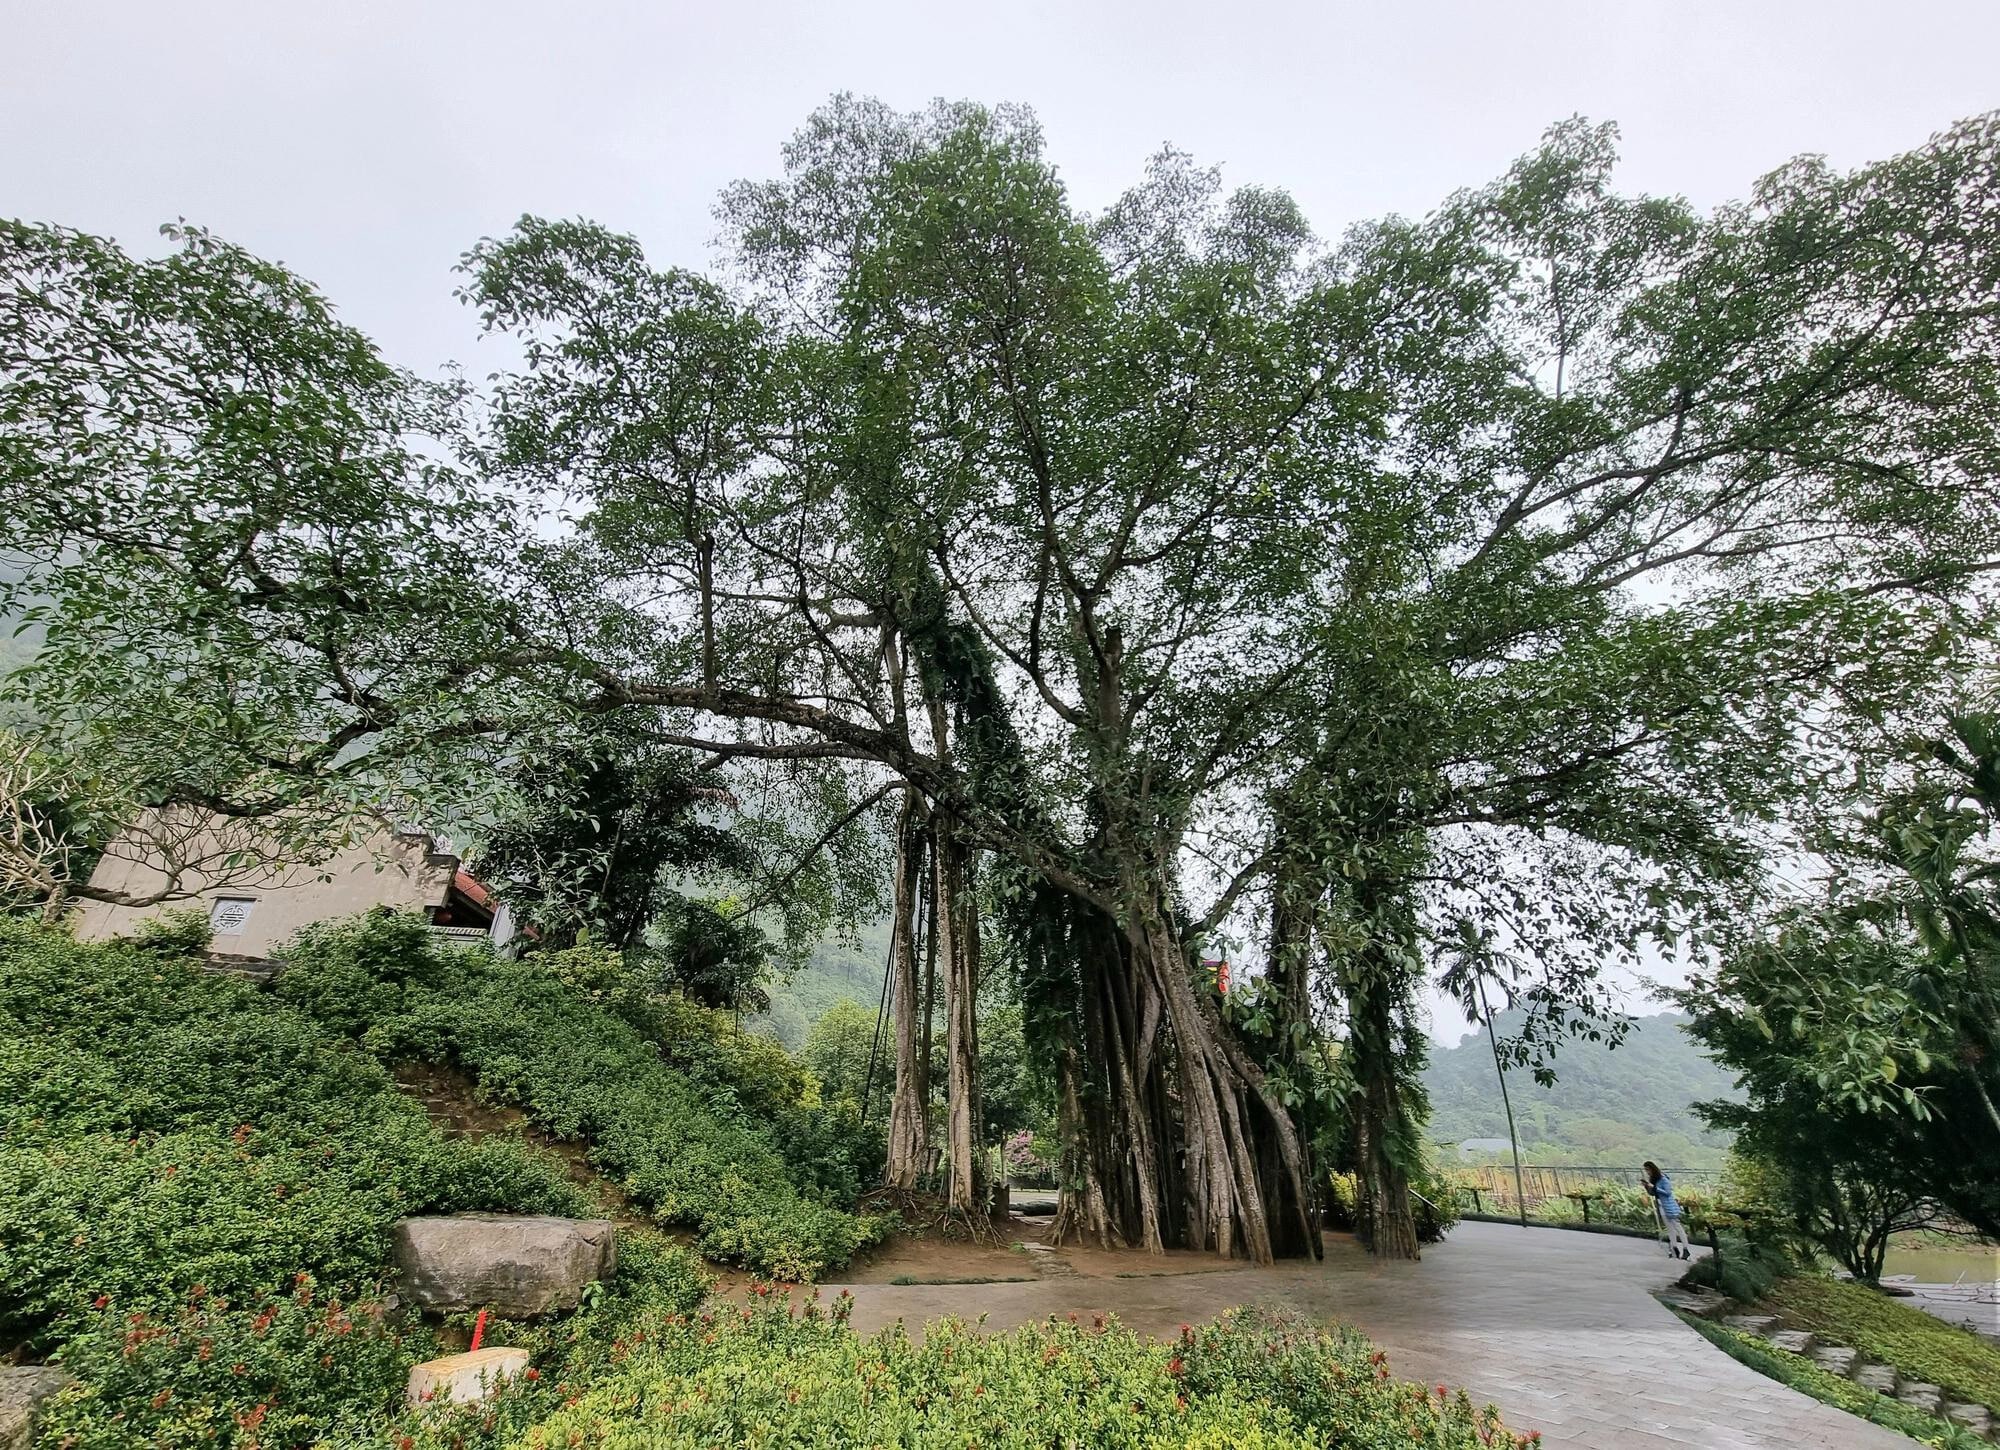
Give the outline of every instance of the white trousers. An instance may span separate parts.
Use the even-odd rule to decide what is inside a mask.
[[[1689,1242],[1682,1217],[1676,1216],[1663,1218],[1667,1236],[1667,1241],[1670,1251],[1677,1249],[1684,1250],[1689,1249]]]

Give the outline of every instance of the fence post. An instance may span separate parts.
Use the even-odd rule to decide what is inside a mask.
[[[1468,1186],[1471,1193],[1474,1199],[1475,1213],[1483,1213],[1479,1187],[1476,1184]]]

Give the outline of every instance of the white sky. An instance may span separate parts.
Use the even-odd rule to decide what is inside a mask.
[[[471,313],[450,297],[457,255],[525,212],[586,216],[640,236],[656,261],[699,266],[708,261],[713,196],[732,178],[774,174],[781,142],[832,92],[849,89],[911,108],[937,96],[1030,103],[1042,116],[1053,156],[1081,204],[1099,207],[1138,176],[1144,157],[1168,141],[1224,168],[1227,180],[1288,187],[1324,235],[1385,212],[1422,213],[1455,188],[1490,180],[1551,122],[1574,113],[1621,123],[1626,189],[1685,194],[1704,206],[1742,194],[1755,177],[1798,152],[1823,152],[1845,167],[1911,147],[1955,119],[2000,105],[2000,5],[1996,0],[1596,3],[1020,3],[1008,5],[757,3],[203,3],[199,0],[0,0],[0,214],[72,225],[148,249],[159,223],[184,216],[310,276],[398,362],[427,373],[452,358],[483,375]]]

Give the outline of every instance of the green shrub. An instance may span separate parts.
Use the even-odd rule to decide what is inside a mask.
[[[208,914],[195,908],[166,911],[141,922],[126,940],[134,946],[161,956],[176,959],[200,956],[210,950],[212,943],[212,928]]]
[[[1426,1244],[1441,1242],[1461,1218],[1460,1191],[1443,1173],[1434,1168],[1428,1168],[1413,1184],[1412,1208],[1419,1243]],[[1353,1173],[1333,1173],[1327,1179],[1324,1212],[1326,1227],[1349,1233],[1356,1228],[1357,1182]]]
[[[292,1002],[317,1021],[344,1034],[358,1036],[371,1024],[398,1013],[411,993],[443,983],[448,975],[445,955],[436,948],[424,923],[415,913],[379,909],[364,916],[309,925],[281,950],[284,959],[295,967],[281,973],[273,985],[277,996]],[[311,964],[308,971],[294,969],[301,962]]]
[[[1696,1260],[1680,1281],[1684,1286],[1713,1288],[1739,1302],[1753,1304],[1761,1300],[1782,1277],[1793,1272],[1798,1266],[1779,1244],[1751,1239],[1736,1231],[1718,1231],[1717,1251],[1713,1256]]]
[[[1778,1282],[1764,1297],[1763,1303],[1791,1323],[1859,1351],[1865,1357],[1890,1365],[1905,1377],[1935,1384],[1955,1399],[1982,1404],[2000,1414],[2000,1346],[1859,1283],[1795,1274]]]
[[[695,1231],[702,1253],[773,1276],[805,1280],[843,1262],[886,1229],[884,1222],[845,1211],[861,1191],[861,1166],[850,1111],[812,1101],[809,1077],[774,1044],[743,1033],[720,1014],[634,990],[610,953],[584,947],[516,963],[473,952],[440,951],[394,918],[369,917],[320,929],[289,946],[279,991],[304,1005],[337,1002],[336,1019],[382,1059],[456,1063],[476,1078],[484,1095],[521,1106],[545,1129],[559,1138],[588,1140],[593,1161],[663,1222]],[[358,978],[386,962],[390,978],[378,988]]]
[[[438,1351],[434,1338],[420,1330],[407,1334],[382,1321],[376,1299],[347,1304],[320,1296],[310,1278],[300,1275],[290,1295],[234,1305],[202,1293],[161,1314],[107,1310],[92,1315],[63,1349],[60,1362],[82,1381],[45,1410],[40,1430],[46,1443],[150,1450],[214,1444],[297,1446],[363,1438],[382,1424],[401,1394],[411,1364]]]
[[[72,1334],[63,1323],[103,1296],[120,1312],[173,1310],[195,1288],[241,1301],[281,1291],[301,1269],[342,1290],[383,1272],[391,1223],[408,1213],[481,1208],[578,1214],[591,1206],[552,1156],[510,1140],[445,1140],[374,1060],[266,992],[128,942],[86,947],[57,931],[15,923],[0,925],[0,1335],[54,1345]]]
[[[1440,1243],[1461,1220],[1461,1208],[1457,1188],[1435,1164],[1427,1163],[1424,1170],[1413,1183],[1413,1209],[1418,1241],[1423,1244]]]
[[[864,1339],[810,1300],[800,1311],[779,1293],[739,1311],[718,1306],[698,1316],[656,1315],[627,1330],[618,1362],[591,1387],[535,1425],[524,1442],[676,1450],[744,1443],[802,1445],[1160,1446],[1251,1447],[1298,1450],[1334,1443],[1357,1450],[1526,1444],[1468,1401],[1392,1380],[1381,1355],[1351,1331],[1324,1332],[1294,1317],[1241,1310],[1170,1345],[1143,1338],[1112,1322],[1051,1321],[988,1337],[952,1320],[929,1326],[920,1344],[897,1327]]]

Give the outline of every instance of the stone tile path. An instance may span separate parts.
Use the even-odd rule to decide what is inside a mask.
[[[1465,1222],[1417,1265],[1378,1265],[1350,1241],[1334,1240],[1323,1263],[1142,1277],[1063,1277],[984,1285],[854,1285],[854,1325],[865,1332],[902,1318],[913,1325],[951,1313],[1001,1329],[1054,1314],[1111,1312],[1141,1331],[1163,1335],[1240,1303],[1275,1304],[1353,1323],[1389,1352],[1392,1369],[1405,1378],[1465,1386],[1475,1400],[1495,1402],[1518,1430],[1540,1429],[1550,1446],[1635,1450],[1910,1450],[1911,1441],[1790,1390],[1735,1362],[1688,1329],[1651,1295],[1678,1277],[1678,1266],[1647,1240]]]

